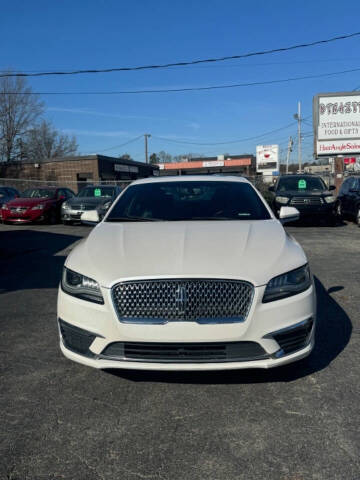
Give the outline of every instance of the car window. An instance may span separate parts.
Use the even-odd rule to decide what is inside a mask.
[[[129,186],[118,200],[107,218],[107,221],[132,220],[161,220],[166,221],[189,220],[262,220],[272,218],[261,199],[252,186],[245,182],[207,181],[175,181],[171,182],[151,183]]]
[[[21,196],[21,197],[26,198],[54,198],[55,196],[55,190],[37,188],[35,189],[28,189],[23,192]]]
[[[346,195],[348,193],[349,185],[349,179],[346,179],[342,184],[341,189],[340,187],[339,195]]]
[[[293,176],[289,177],[284,177],[280,178],[277,187],[277,192],[292,191],[323,191],[327,189],[327,188],[323,180],[319,177]]]
[[[354,177],[352,177],[348,179],[348,189],[350,193],[350,190],[358,188],[357,187],[357,179]]]
[[[74,196],[74,191],[73,193],[70,189],[66,189],[67,198],[70,198]]]

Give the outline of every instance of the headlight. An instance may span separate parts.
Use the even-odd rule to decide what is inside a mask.
[[[73,271],[65,267],[64,266],[61,285],[63,290],[67,293],[76,297],[86,300],[101,304],[104,304],[103,296],[102,296],[99,285],[96,281],[90,278]]]
[[[282,275],[275,277],[267,284],[263,298],[263,303],[265,303],[299,294],[309,288],[311,284],[311,277],[310,270],[308,265],[304,265],[304,266],[286,273]]]
[[[107,202],[102,205],[102,208],[106,210],[109,209],[112,203],[113,202],[109,201]]]
[[[34,206],[33,205],[32,210],[43,210],[45,206],[44,204],[39,204]]]
[[[325,197],[324,198],[325,202],[327,203],[331,203],[335,202],[336,198],[337,197],[331,196],[327,196]]]
[[[70,208],[68,202],[63,202],[61,208],[64,209],[68,209]]]
[[[287,204],[289,202],[289,198],[287,197],[280,196],[276,196],[275,199],[278,203],[283,204]]]

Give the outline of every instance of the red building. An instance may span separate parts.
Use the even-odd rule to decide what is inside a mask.
[[[251,175],[255,174],[255,156],[250,154],[246,154],[244,155],[234,155],[228,156],[220,155],[216,157],[205,157],[186,159],[180,162],[176,162],[162,163],[158,164],[161,176],[170,175],[208,174],[214,174],[223,173],[237,175]]]

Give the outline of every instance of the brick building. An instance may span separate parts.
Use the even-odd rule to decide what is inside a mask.
[[[203,157],[187,159],[180,162],[171,162],[158,164],[160,171],[160,175],[175,175],[198,174],[217,174],[248,175],[254,175],[256,168],[255,159],[254,155],[248,154],[243,155],[234,155],[228,156],[220,155],[216,157]]]
[[[70,188],[76,192],[80,186],[84,186],[84,184],[96,183],[102,181],[113,181],[130,180],[152,176],[158,172],[157,166],[131,160],[100,155],[88,155],[86,156],[79,156],[59,158],[43,162],[36,163],[27,161],[21,162],[15,162],[0,164],[0,178],[4,179],[25,180],[28,182],[32,180],[46,182],[50,184],[56,183]]]

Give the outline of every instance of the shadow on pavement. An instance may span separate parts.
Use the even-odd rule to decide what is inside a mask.
[[[318,306],[318,310],[315,347],[310,356],[292,364],[267,370],[257,369],[220,371],[216,372],[169,372],[147,371],[117,370],[109,370],[106,372],[137,382],[160,382],[194,384],[230,384],[276,382],[290,382],[309,375],[325,368],[344,350],[350,339],[352,330],[351,320],[339,304],[332,298],[319,280],[315,278]],[[333,286],[328,291],[333,292],[341,290],[343,286]]]
[[[83,237],[56,233],[51,233],[46,231],[24,230],[15,230],[13,231],[2,231],[0,234],[0,293],[3,293],[16,290],[48,288],[57,288],[61,277],[62,268],[66,255],[56,255]]]

